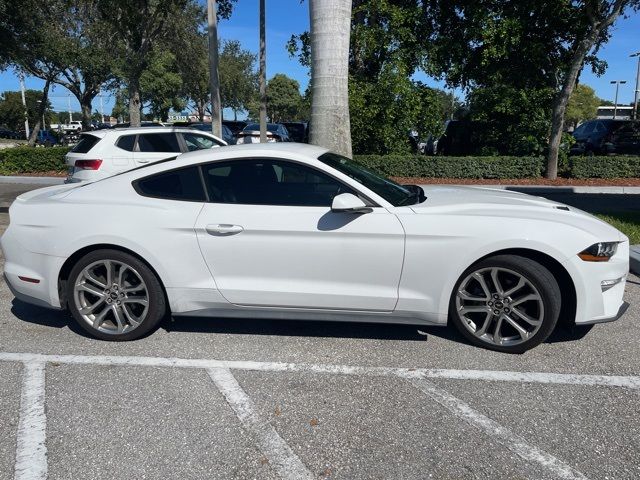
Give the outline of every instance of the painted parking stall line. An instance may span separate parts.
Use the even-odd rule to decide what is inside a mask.
[[[505,427],[474,409],[466,403],[445,390],[438,387],[428,380],[420,379],[414,379],[409,381],[419,390],[448,410],[455,416],[465,421],[522,458],[529,462],[538,464],[544,468],[555,478],[574,480],[587,480],[586,476],[572,467],[550,454],[541,450],[535,446],[528,443],[524,439]]]
[[[615,387],[631,389],[640,389],[640,376],[598,375],[536,372],[524,372],[481,370],[433,369],[417,368],[370,367],[338,365],[245,361],[226,361],[211,359],[192,359],[136,356],[114,356],[52,355],[21,353],[0,353],[0,361],[23,362],[54,362],[65,364],[108,365],[193,368],[228,368],[232,370],[242,370],[276,372],[293,372],[327,374],[369,376],[391,376],[409,379],[425,379],[436,378],[466,380],[575,385]]]
[[[47,478],[46,420],[45,409],[45,363],[41,362],[24,363],[24,370],[21,395],[15,466],[15,480],[42,480]]]
[[[253,435],[259,448],[282,479],[287,480],[310,480],[314,478],[312,474],[288,445],[277,433],[273,426],[259,417],[253,403],[228,368],[208,368],[208,373],[215,384],[233,410],[245,429]]]

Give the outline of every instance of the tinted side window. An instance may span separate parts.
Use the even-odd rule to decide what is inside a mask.
[[[86,134],[82,134],[79,141],[70,152],[77,153],[88,153],[100,140],[100,138],[92,135]]]
[[[165,172],[142,179],[134,183],[134,186],[141,195],[173,200],[194,201],[207,201],[199,173],[198,167],[188,167],[186,168]]]
[[[188,151],[193,151],[213,148],[218,145],[214,140],[206,136],[198,134],[188,133],[182,133],[183,137],[185,141]]]
[[[116,146],[122,149],[127,151],[132,152],[134,151],[136,135],[124,135],[119,138],[116,144]]]
[[[204,167],[205,182],[209,191],[209,197],[212,202],[223,203],[266,205],[309,206],[330,207],[334,197],[341,193],[355,193],[352,189],[320,171],[297,163],[275,160],[256,160],[216,163]]]
[[[178,141],[175,133],[146,133],[138,136],[138,147],[140,152],[174,152],[179,153],[180,149]]]

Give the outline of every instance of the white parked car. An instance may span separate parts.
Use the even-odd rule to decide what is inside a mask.
[[[212,148],[227,145],[225,141],[209,133],[188,128],[170,127],[143,127],[139,128],[127,128],[105,129],[82,134],[78,142],[64,158],[69,168],[67,182],[93,181],[150,163],[168,158],[172,158],[181,153]]]
[[[472,343],[505,352],[522,352],[544,341],[560,321],[581,325],[614,320],[624,312],[623,294],[629,265],[629,240],[613,227],[579,210],[537,197],[483,188],[436,186],[426,188],[401,186],[321,147],[281,143],[249,145],[190,153],[89,184],[50,187],[22,194],[10,208],[10,224],[1,241],[7,281],[16,297],[27,302],[58,309],[67,307],[80,326],[95,337],[107,340],[133,340],[155,329],[164,315],[277,318],[453,325]]]
[[[72,121],[66,124],[51,124],[50,129],[55,131],[74,132],[78,132],[82,131],[82,121]]]

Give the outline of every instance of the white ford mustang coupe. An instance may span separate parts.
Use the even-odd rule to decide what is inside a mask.
[[[189,153],[91,183],[49,187],[20,195],[10,208],[10,224],[0,243],[6,259],[4,274],[14,294],[19,300],[58,309],[68,308],[82,329],[103,340],[134,340],[154,330],[165,315],[275,318],[453,325],[472,343],[503,352],[522,352],[544,341],[560,321],[581,325],[615,320],[626,310],[623,295],[629,264],[629,241],[622,233],[584,212],[537,197],[483,188],[401,186],[325,149],[297,144],[256,144]]]

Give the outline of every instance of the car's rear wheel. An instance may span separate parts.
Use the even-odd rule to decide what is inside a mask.
[[[528,258],[512,255],[500,255],[485,259],[473,265],[463,273],[457,283],[451,298],[449,312],[450,320],[462,334],[473,344],[494,350],[512,353],[521,353],[536,346],[546,340],[556,326],[561,306],[561,293],[556,279],[544,266]]]
[[[68,308],[81,328],[94,337],[105,340],[118,341],[134,340],[143,336],[156,328],[165,315],[167,310],[165,296],[159,280],[155,274],[144,262],[133,256],[117,250],[104,249],[91,252],[80,259],[71,270],[68,283]]]

